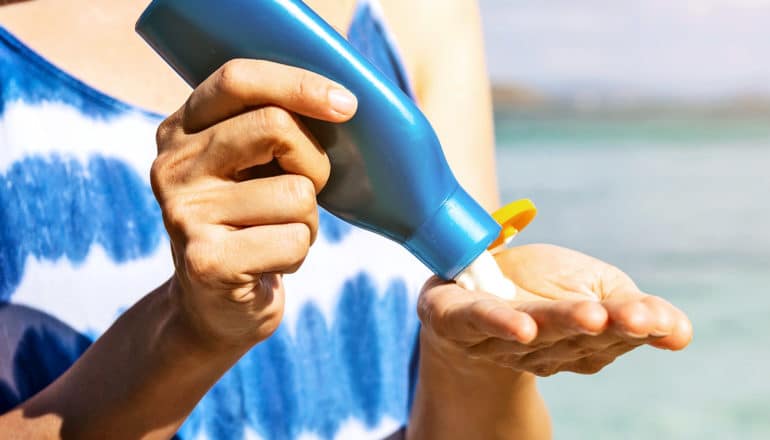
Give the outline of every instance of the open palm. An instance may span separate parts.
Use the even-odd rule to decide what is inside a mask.
[[[594,374],[619,356],[643,344],[671,350],[683,349],[689,342],[692,334],[690,322],[682,312],[661,298],[643,293],[627,275],[613,266],[578,252],[552,245],[528,245],[508,249],[496,257],[504,272],[519,288],[515,301],[504,301],[484,292],[467,292],[452,284],[444,284],[437,280],[428,283],[421,297],[420,308],[424,326],[438,345],[451,346],[472,358],[490,361],[499,365],[544,376],[564,371]]]

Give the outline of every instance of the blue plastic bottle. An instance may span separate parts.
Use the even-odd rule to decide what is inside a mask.
[[[449,168],[436,135],[427,119],[410,98],[374,67],[325,21],[300,0],[154,0],[137,23],[137,32],[194,88],[229,59],[250,58],[272,61],[313,71],[342,85],[355,94],[359,102],[357,114],[349,122],[338,125],[307,119],[307,126],[327,151],[332,167],[329,182],[318,198],[321,206],[350,223],[383,235],[400,243],[443,279],[453,279],[482,254],[499,235],[501,227],[458,183]]]

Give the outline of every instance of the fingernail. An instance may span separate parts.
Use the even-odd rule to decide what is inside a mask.
[[[349,115],[355,112],[357,105],[357,100],[355,96],[347,90],[339,88],[331,88],[328,93],[328,98],[333,110],[342,115]]]
[[[629,337],[636,339],[643,339],[648,337],[649,335],[641,333],[631,332],[633,331],[625,331],[626,335]]]

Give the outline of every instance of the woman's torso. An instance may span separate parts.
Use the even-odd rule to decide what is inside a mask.
[[[159,211],[148,185],[149,167],[155,155],[154,131],[162,116],[125,103],[84,84],[30,50],[5,30],[0,37],[0,298],[0,326],[6,330],[7,354],[0,363],[0,410],[31,395],[63,371],[120,313],[169,277],[173,270]],[[237,438],[251,433],[264,438],[295,438],[311,432],[320,437],[377,438],[394,431],[407,420],[410,364],[417,326],[413,307],[420,284],[428,273],[403,248],[380,237],[351,227],[322,211],[320,236],[299,273],[286,277],[287,299],[285,319],[277,334],[251,351],[209,392],[180,432],[185,439],[206,433],[212,438]],[[408,76],[384,27],[375,3],[360,1],[350,28],[350,40],[408,92]],[[182,102],[187,91],[181,86],[166,87],[175,98],[152,99],[169,80],[150,83],[131,102],[166,111],[170,101]],[[114,70],[113,74],[130,83],[134,72]],[[148,69],[164,79],[168,68],[161,70]],[[133,86],[115,88],[129,93]]]

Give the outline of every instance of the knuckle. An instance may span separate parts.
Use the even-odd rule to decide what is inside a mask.
[[[450,318],[451,313],[448,307],[441,308],[433,306],[431,318],[431,326],[435,333],[439,336],[446,339],[451,339],[454,334],[452,321]]]
[[[318,235],[319,223],[319,215],[317,206],[315,200],[310,209],[305,217],[305,223],[308,227],[310,231],[311,237],[311,246]]]
[[[163,201],[161,207],[164,219],[167,226],[170,230],[185,233],[189,231],[193,216],[192,215],[190,205],[187,201],[187,197],[178,195],[174,197],[170,197]]]
[[[212,284],[217,277],[220,271],[221,264],[214,247],[207,242],[199,240],[189,243],[185,250],[184,257],[185,269],[188,276],[195,281],[206,284]]]
[[[166,159],[165,154],[159,154],[154,160],[150,169],[150,181],[153,192],[158,200],[162,203],[163,196],[165,191],[166,181],[165,177]]]
[[[281,108],[273,106],[269,106],[261,109],[256,112],[258,119],[257,124],[261,130],[265,134],[274,136],[277,139],[283,139],[287,133],[291,131],[296,126],[296,122],[291,114],[287,111]]]
[[[215,88],[221,93],[233,96],[239,95],[242,91],[243,85],[248,77],[246,60],[240,59],[234,59],[228,61],[221,66],[215,78]]]
[[[190,152],[186,151],[169,150],[160,152],[153,161],[150,170],[150,180],[151,186],[157,198],[161,201],[171,188],[191,178],[189,162]]]
[[[179,121],[178,113],[176,113],[165,119],[159,124],[155,134],[156,144],[159,153],[160,152],[166,150],[171,142],[172,142],[173,136],[177,129]]]
[[[298,75],[294,92],[296,100],[303,101],[321,101],[323,92],[325,88],[317,75],[307,71],[301,71]]]
[[[434,306],[432,299],[432,295],[424,293],[418,298],[417,307],[417,313],[420,320],[424,325],[428,326],[432,326],[432,317]]]
[[[284,230],[282,240],[287,251],[287,266],[290,267],[300,265],[305,258],[309,250],[311,237],[309,228],[304,224],[289,224]]]
[[[298,175],[287,175],[284,181],[283,195],[287,203],[294,205],[299,208],[301,215],[305,217],[314,212],[316,204],[315,189],[312,182],[306,177]]]
[[[173,187],[179,183],[179,178],[184,176],[182,169],[184,168],[182,162],[184,159],[178,154],[171,151],[168,151],[158,154],[151,165],[150,170],[150,182],[153,192],[160,203],[163,204],[164,200],[168,197],[168,194]]]

